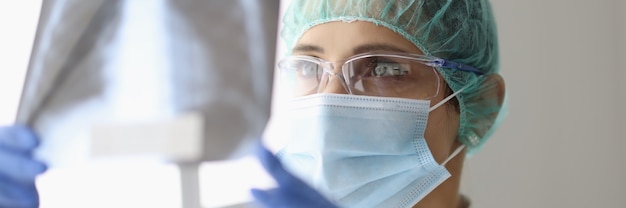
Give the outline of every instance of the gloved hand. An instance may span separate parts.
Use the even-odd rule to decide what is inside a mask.
[[[35,184],[35,177],[46,170],[46,166],[42,163],[33,159],[32,154],[33,149],[38,146],[39,142],[37,137],[30,128],[20,125],[0,127],[0,207],[21,208],[25,208],[38,207],[39,203],[39,199]]]
[[[268,208],[337,208],[337,206],[332,203],[319,193],[301,180],[285,170],[280,161],[274,155],[261,145],[260,144],[257,152],[257,156],[263,166],[278,184],[277,188],[266,190],[252,189],[251,192],[257,203],[262,206]]]

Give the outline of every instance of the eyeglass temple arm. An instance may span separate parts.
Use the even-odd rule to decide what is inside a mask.
[[[446,68],[450,68],[467,72],[471,72],[477,74],[477,75],[481,75],[485,74],[481,71],[471,66],[462,64],[456,62],[443,59],[436,59],[431,62],[433,62],[435,66],[440,67]]]

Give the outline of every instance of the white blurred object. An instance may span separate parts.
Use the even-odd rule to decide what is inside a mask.
[[[107,162],[92,163],[87,165],[50,169],[45,174],[38,177],[37,186],[40,196],[40,208],[141,208],[145,207],[154,208],[181,208],[181,190],[179,177],[180,173],[175,165],[164,165],[160,163],[154,163],[143,161],[113,161]]]
[[[222,161],[216,161],[204,163],[199,169],[200,179],[201,200],[203,207],[231,207],[235,206],[242,207],[253,207],[250,202],[254,199],[250,193],[250,188],[268,189],[277,187],[274,181],[265,171],[262,166],[258,163],[256,158],[250,157],[244,157],[236,160]]]
[[[52,172],[77,165],[85,166],[96,157],[102,162],[110,158],[132,158],[174,162],[178,165],[183,208],[200,208],[198,166],[200,162],[239,158],[247,153],[263,132],[269,118],[279,1],[241,0],[234,1],[166,0],[143,1],[133,0],[52,0],[43,2],[41,15],[17,117],[17,123],[25,123],[33,127],[43,141],[34,156],[53,167]],[[136,207],[130,198],[115,207]],[[42,195],[42,206],[51,203],[50,198]],[[151,193],[138,193],[132,199],[138,199]],[[128,184],[112,183],[124,188]]]
[[[15,118],[17,111],[18,102],[25,75],[29,57],[32,48],[40,10],[41,0],[32,0],[28,1],[0,1],[0,28],[2,28],[0,35],[0,60],[0,96],[3,100],[0,104],[0,125],[5,125],[14,123]]]
[[[53,167],[87,162],[94,156],[113,156],[128,155],[153,156],[167,161],[188,162],[226,159],[240,157],[262,133],[269,117],[274,54],[278,13],[278,0],[260,2],[255,0],[224,1],[176,0],[141,1],[101,0],[87,2],[78,0],[43,1],[39,26],[16,122],[32,125],[42,139],[42,146],[35,155]],[[110,132],[106,136],[101,131]]]

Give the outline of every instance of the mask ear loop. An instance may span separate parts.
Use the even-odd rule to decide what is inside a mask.
[[[466,89],[473,84],[467,84],[462,88],[455,92],[451,95],[445,98],[441,101],[429,109],[429,112],[431,112],[447,102]],[[465,145],[461,145],[440,165],[444,166],[452,159],[462,151],[465,147]],[[482,77],[482,76],[483,75],[479,76]]]
[[[465,145],[462,145],[457,148],[456,149],[441,165],[444,166],[452,159],[457,155],[464,149]]]
[[[441,101],[429,109],[429,112],[431,112],[447,102],[466,89],[471,85],[469,84],[468,84],[451,95],[445,98]]]
[[[436,104],[428,110],[431,112],[447,102],[448,101],[455,97],[456,95],[460,93],[466,89],[470,86],[474,84],[475,82],[466,85],[457,91],[455,92],[451,95],[445,98],[440,102]],[[485,75],[479,75],[477,81]]]
[[[447,102],[448,101],[453,98],[458,94],[471,85],[467,85],[462,88],[458,90],[458,91],[447,97],[440,102],[435,105],[429,109],[429,113],[430,112],[436,109]],[[457,155],[464,149],[465,145],[462,145],[458,147],[441,165],[444,166],[452,159]]]

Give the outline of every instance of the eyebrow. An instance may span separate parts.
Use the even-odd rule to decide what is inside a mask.
[[[406,53],[406,51],[392,45],[386,44],[365,44],[367,45],[362,45],[357,47],[353,49],[353,53],[355,54],[359,54],[364,53],[376,51],[382,51],[399,52]]]
[[[358,54],[376,51],[382,51],[401,52],[406,53],[406,51],[395,46],[387,44],[366,44],[354,48],[353,50],[353,54]],[[293,48],[293,52],[311,52],[324,53],[324,49],[321,47],[315,45],[303,44],[298,44],[297,46]]]
[[[324,49],[318,46],[305,44],[298,44],[295,48],[294,46],[293,52],[313,52],[324,53]]]

